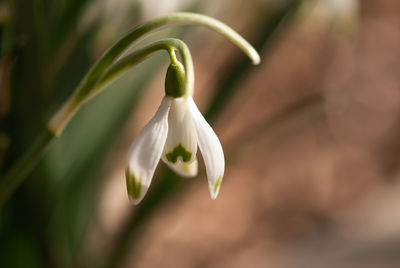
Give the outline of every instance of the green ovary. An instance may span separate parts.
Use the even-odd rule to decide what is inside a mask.
[[[133,172],[130,172],[129,168],[127,168],[126,171],[126,181],[128,193],[132,198],[134,200],[136,200],[140,198],[141,188],[141,179],[140,176],[138,180],[137,181]]]
[[[183,162],[189,162],[192,156],[192,153],[188,151],[180,144],[178,144],[173,150],[173,151],[166,154],[166,158],[169,162],[174,163],[175,163],[180,155]]]

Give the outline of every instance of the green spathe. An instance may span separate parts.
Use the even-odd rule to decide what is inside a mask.
[[[141,190],[141,180],[140,176],[138,180],[137,181],[133,172],[132,173],[128,167],[126,170],[126,178],[127,190],[130,197],[134,200],[136,200],[140,198]]]
[[[187,162],[190,161],[192,154],[193,153],[188,151],[180,144],[178,144],[173,150],[173,151],[166,154],[166,159],[170,162],[175,164],[179,156],[181,156],[183,162]]]
[[[165,92],[167,96],[170,96],[176,98],[184,96],[185,92],[185,71],[183,66],[180,62],[176,61],[172,63],[171,63],[168,68],[167,70],[165,82]]]

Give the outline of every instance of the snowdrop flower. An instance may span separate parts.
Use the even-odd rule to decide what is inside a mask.
[[[87,102],[106,88],[108,84],[139,63],[153,55],[158,51],[165,50],[170,54],[172,64],[168,68],[166,80],[166,94],[155,116],[143,129],[133,143],[130,149],[126,169],[126,179],[129,196],[135,204],[141,201],[147,191],[159,159],[167,163],[174,171],[183,176],[192,177],[196,175],[198,166],[196,155],[198,145],[205,161],[211,196],[214,200],[218,194],[224,171],[224,157],[220,142],[211,128],[202,116],[192,99],[194,79],[193,64],[190,53],[185,43],[179,39],[169,38],[158,40],[127,54],[128,50],[140,39],[146,35],[162,28],[182,24],[202,25],[221,34],[226,37],[245,53],[252,61],[256,65],[260,63],[260,56],[257,52],[246,40],[230,27],[220,21],[205,15],[187,12],[177,12],[155,18],[132,29],[123,36],[108,49],[88,71],[77,86],[73,93],[52,117],[48,123],[45,135],[39,137],[25,153],[6,173],[2,185],[6,186],[0,189],[0,206],[7,200],[35,165],[49,142],[63,133],[64,129],[81,108]],[[174,50],[178,51],[182,60],[184,67],[176,60]],[[28,168],[21,170],[21,166]]]
[[[224,174],[225,162],[223,151],[220,141],[197,107],[191,95],[185,94],[184,89],[185,72],[182,65],[177,61],[170,65],[167,72],[165,85],[166,93],[156,114],[137,136],[131,146],[128,154],[126,170],[126,183],[129,197],[133,204],[137,204],[142,200],[150,185],[156,167],[160,159],[179,175],[186,177],[193,177],[197,175],[198,165],[196,154],[199,147],[205,163],[210,195],[213,200],[217,197]]]

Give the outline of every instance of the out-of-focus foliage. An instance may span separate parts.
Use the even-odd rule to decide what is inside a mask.
[[[150,79],[162,57],[156,57],[149,62],[130,72],[122,79],[110,86],[110,89],[86,105],[68,127],[63,135],[52,144],[40,165],[10,200],[2,212],[0,231],[0,267],[60,267],[73,265],[79,252],[89,219],[93,216],[95,199],[102,180],[99,174],[102,162],[146,82]],[[15,161],[34,139],[41,129],[46,128],[46,122],[54,111],[72,92],[79,81],[98,57],[97,50],[103,50],[107,47],[95,48],[97,35],[101,33],[103,21],[102,14],[83,25],[82,18],[99,2],[82,0],[64,1],[20,1],[5,1],[1,2],[2,26],[1,30],[2,58],[2,119],[1,123],[2,151],[2,174]],[[133,25],[137,19],[133,16],[124,22],[123,32]],[[105,47],[111,45],[115,40],[106,41]]]
[[[140,91],[151,78],[162,58],[158,56],[130,72],[122,79],[112,84],[110,88],[85,106],[73,120],[61,137],[50,145],[43,160],[2,211],[1,229],[1,266],[39,267],[46,266],[69,266],[90,262],[94,259],[80,253],[90,219],[95,216],[96,200],[102,181],[100,169],[109,149],[140,94]],[[2,146],[2,174],[7,170],[33,141],[51,115],[68,97],[101,51],[118,37],[116,33],[110,34],[110,28],[124,31],[140,19],[141,7],[138,2],[126,3],[115,3],[115,7],[122,4],[127,12],[119,15],[126,19],[114,20],[124,26],[110,25],[102,19],[110,15],[106,12],[102,13],[97,6],[102,1],[45,1],[41,0],[21,1],[5,1],[1,3],[2,27],[2,114],[1,128]],[[229,97],[232,86],[247,70],[249,62],[242,59],[234,64],[234,76],[227,75],[226,81],[211,106],[209,115],[215,115],[222,100]],[[166,184],[176,184],[176,177],[169,173],[158,187],[153,190],[153,196],[149,196],[151,207],[155,207],[174,187]],[[283,9],[265,20],[267,29],[259,39],[259,50],[288,10]],[[120,241],[114,254],[104,254],[110,258],[109,266],[124,255],[124,251],[118,250],[131,240]],[[138,212],[133,216],[136,223],[150,211],[146,203],[141,210],[147,213]],[[113,3],[104,2],[105,7],[112,10]],[[129,230],[135,230],[135,222],[128,225]],[[110,40],[103,38],[102,33],[110,35]],[[104,45],[99,48],[96,42],[100,40]],[[95,260],[96,266],[103,261]]]
[[[395,75],[399,62],[393,54],[400,38],[395,18],[400,8],[394,1],[320,0],[183,1],[75,0],[2,0],[0,6],[0,179],[46,126],[48,119],[70,95],[86,72],[105,50],[128,30],[144,20],[173,11],[198,11],[218,18],[231,25],[247,38],[262,54],[262,66],[256,68],[227,42],[198,28],[182,27],[167,33],[184,39],[192,50],[196,73],[196,97],[208,120],[213,122],[224,146],[227,162],[226,174],[218,200],[208,203],[207,185],[197,180],[183,180],[161,165],[143,203],[137,207],[130,206],[124,189],[113,192],[114,174],[122,174],[116,180],[124,184],[121,146],[128,147],[131,140],[120,133],[138,130],[143,118],[155,112],[145,107],[159,101],[149,88],[163,86],[166,56],[160,54],[137,66],[84,106],[59,138],[51,144],[41,162],[0,212],[0,267],[161,267],[196,267],[200,266],[227,267],[263,267],[267,264],[288,267],[339,267],[343,260],[355,267],[380,267],[383,255],[388,265],[397,263],[390,250],[397,242],[398,218],[386,216],[398,208],[393,205],[387,215],[379,209],[388,205],[385,198],[399,192],[391,183],[398,181],[398,128],[396,122],[398,107]],[[364,194],[385,187],[394,188],[364,202]],[[345,233],[356,229],[367,246]],[[387,219],[393,226],[381,224],[380,219]],[[352,227],[352,222],[363,225],[365,229]],[[153,39],[166,35],[165,31],[154,35]]]

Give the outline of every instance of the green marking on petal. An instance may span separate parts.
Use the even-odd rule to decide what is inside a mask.
[[[223,175],[221,175],[215,182],[213,188],[213,194],[216,194],[221,185],[223,177]]]
[[[141,178],[139,177],[138,181],[135,177],[134,173],[130,171],[129,166],[126,170],[126,181],[128,193],[130,197],[134,200],[136,200],[140,198],[141,188]]]
[[[166,154],[166,159],[170,162],[175,164],[179,156],[181,156],[183,162],[189,162],[192,156],[192,152],[187,151],[181,144],[178,144],[173,150],[172,152]]]

